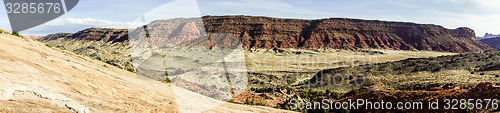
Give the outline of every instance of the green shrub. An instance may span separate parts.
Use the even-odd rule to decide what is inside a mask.
[[[20,37],[23,37],[16,31],[14,31],[13,30],[12,35]]]
[[[351,112],[347,109],[343,109],[342,108],[341,113],[349,113]]]
[[[234,99],[231,99],[227,102],[234,103]]]
[[[135,73],[135,70],[132,68],[127,68],[127,72],[128,71]]]

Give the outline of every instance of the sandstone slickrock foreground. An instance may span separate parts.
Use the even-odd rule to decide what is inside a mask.
[[[84,56],[76,55],[71,52],[47,47],[42,43],[37,42],[27,38],[21,38],[6,34],[0,34],[0,112],[81,112],[177,112],[181,111],[188,112],[202,112],[198,110],[206,109],[206,112],[287,112],[271,108],[240,105],[222,102],[186,90],[172,85],[153,80],[141,78],[132,73]]]

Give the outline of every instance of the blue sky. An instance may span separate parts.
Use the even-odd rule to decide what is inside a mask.
[[[90,27],[129,28],[134,28],[157,19],[164,19],[182,17],[197,17],[205,15],[250,15],[286,18],[318,19],[323,18],[355,18],[376,20],[400,21],[442,25],[448,28],[469,27],[475,30],[477,36],[481,36],[487,32],[489,33],[500,34],[500,1],[498,0],[165,0],[161,1],[157,0],[80,0],[80,2],[75,8],[64,15],[54,20],[42,25],[21,32],[21,34],[30,35],[45,35],[50,33],[63,32],[75,32]],[[8,20],[5,10],[0,10],[0,28],[10,30],[10,26]],[[146,18],[144,22],[137,18],[142,16]]]

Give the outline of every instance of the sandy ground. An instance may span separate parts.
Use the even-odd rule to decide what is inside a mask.
[[[132,73],[81,55],[76,55],[70,52],[47,47],[43,44],[29,39],[23,39],[5,34],[0,34],[0,112],[289,112],[267,107],[241,105],[223,102],[206,97],[175,86],[171,84],[162,83],[158,81],[141,78]]]

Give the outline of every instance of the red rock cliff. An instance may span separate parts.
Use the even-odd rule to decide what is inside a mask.
[[[206,16],[201,19],[191,18],[185,18],[162,20],[155,21],[145,26],[149,36],[148,40],[158,46],[173,45],[196,46],[210,46],[231,47],[241,42],[244,48],[248,49],[253,48],[290,48],[313,49],[327,48],[334,49],[345,49],[352,50],[364,48],[395,49],[398,50],[425,50],[455,52],[472,52],[495,49],[477,40],[473,30],[465,27],[454,29],[448,29],[441,26],[428,24],[419,24],[404,22],[389,22],[385,21],[335,18],[315,20],[289,19],[285,19],[266,17],[242,16]],[[76,38],[85,41],[100,40],[118,42],[122,42],[128,40],[127,30],[117,29],[90,28],[73,34],[55,34],[44,37],[44,40],[50,40],[60,38]],[[131,32],[131,37],[145,37],[143,26]]]

